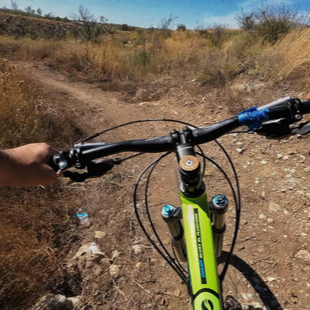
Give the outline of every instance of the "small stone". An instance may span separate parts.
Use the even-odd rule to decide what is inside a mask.
[[[299,155],[300,159],[298,162],[299,163],[304,163],[304,162],[306,158],[305,156],[301,155]]]
[[[244,150],[240,148],[238,148],[235,150],[239,153],[242,153]]]
[[[264,165],[268,163],[266,160],[262,160],[260,163]]]
[[[283,160],[286,160],[290,157],[286,155],[284,157],[283,155]]]
[[[267,217],[263,214],[260,214],[259,217],[261,219],[265,219]]]
[[[271,202],[269,204],[269,210],[274,213],[280,210],[280,206],[278,204]]]
[[[268,218],[267,221],[269,224],[274,222],[274,220],[270,218]]]
[[[280,159],[284,156],[281,154],[277,154],[277,158]]]
[[[89,243],[88,243],[80,247],[80,248],[76,254],[75,254],[73,258],[76,259],[82,256],[87,256],[96,255],[102,257],[106,256],[105,255],[99,248],[97,244],[93,242]]]
[[[49,294],[40,299],[40,301],[34,305],[31,309],[34,310],[39,310],[43,309],[52,310],[73,310],[73,304],[71,300],[67,299],[64,295],[59,295],[61,294],[55,295]]]
[[[143,265],[141,264],[143,263],[139,262],[134,266],[139,269],[141,269],[139,268]]]
[[[109,272],[112,277],[116,277],[118,276],[120,271],[119,266],[113,264],[113,266],[112,264],[109,268]]]
[[[298,251],[295,255],[295,259],[296,258],[300,259],[307,263],[310,263],[310,253],[308,251],[304,250],[302,250]]]
[[[139,244],[135,244],[137,245],[133,245],[132,249],[135,255],[141,254],[142,252],[143,246]]]
[[[80,296],[76,296],[74,297],[66,298],[71,302],[72,302],[74,310],[75,309],[80,309],[82,306],[82,297]]]
[[[272,282],[276,280],[275,279],[274,277],[269,277],[271,276],[267,277],[268,282]]]
[[[106,235],[106,233],[102,231],[95,231],[95,238],[97,239],[101,239],[105,237]]]
[[[113,260],[117,258],[118,256],[119,258],[120,252],[118,250],[114,250],[112,253],[111,260]]]
[[[177,297],[181,296],[180,295],[180,289],[177,289],[174,291],[174,295]]]
[[[169,245],[170,243],[170,239],[166,239],[162,242],[166,245]]]

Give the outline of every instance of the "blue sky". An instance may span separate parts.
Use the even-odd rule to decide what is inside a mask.
[[[198,26],[206,27],[215,24],[226,24],[234,28],[238,27],[235,19],[235,15],[241,12],[241,8],[247,12],[263,3],[259,0],[78,0],[16,0],[17,4],[20,9],[30,6],[34,9],[41,8],[44,14],[51,12],[55,15],[63,17],[66,16],[70,17],[77,12],[80,4],[89,9],[91,13],[97,16],[103,16],[107,18],[109,22],[114,23],[121,24],[125,23],[129,25],[142,27],[159,26],[162,18],[168,18],[171,12],[177,18],[173,24],[184,24],[189,28],[195,29]],[[283,2],[290,7],[299,3],[301,11],[310,10],[310,0],[301,0],[297,2],[292,0],[265,0],[264,3],[278,3]],[[0,7],[5,6],[11,9],[11,0],[0,0]]]

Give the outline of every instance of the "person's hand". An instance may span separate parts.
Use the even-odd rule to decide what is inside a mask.
[[[58,175],[48,164],[50,157],[58,153],[54,148],[44,143],[35,143],[22,146],[17,148],[0,151],[0,186],[26,187],[40,185],[46,186],[55,183]]]
[[[306,96],[306,100],[309,101],[310,101],[310,91]]]

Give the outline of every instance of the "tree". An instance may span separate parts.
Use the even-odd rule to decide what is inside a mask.
[[[29,6],[25,8],[25,12],[30,13],[32,12],[32,10],[31,6]]]
[[[40,15],[42,15],[42,11],[39,7],[37,10],[37,14]]]
[[[108,22],[106,18],[102,16],[98,17],[94,16],[89,10],[82,5],[80,5],[78,11],[78,15],[77,13],[74,17],[78,25],[78,27],[74,33],[75,36],[87,41],[97,41],[104,28],[105,23]]]
[[[18,5],[16,1],[12,0],[11,1],[11,6],[13,11],[14,9],[15,13],[18,11]]]
[[[51,12],[48,13],[43,16],[48,19],[53,19],[54,17],[53,13]]]
[[[36,11],[35,10],[30,7],[32,6],[29,6],[25,8],[25,11],[26,13],[35,15]]]
[[[160,29],[165,30],[170,30],[171,26],[172,26],[172,22],[177,19],[179,18],[174,16],[173,17],[173,13],[171,13],[168,18],[162,18],[161,21]]]

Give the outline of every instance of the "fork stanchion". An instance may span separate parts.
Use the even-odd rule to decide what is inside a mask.
[[[226,196],[224,195],[216,195],[209,203],[209,207],[211,215],[212,213],[212,217],[213,227],[212,225],[215,251],[216,256],[220,258],[222,250],[224,233],[226,231],[225,216],[226,213],[228,209],[228,200]]]
[[[182,214],[181,209],[182,208],[175,207],[171,205],[166,205],[162,208],[161,215],[163,219],[166,223],[168,227],[173,245],[175,248],[179,258],[182,262],[186,262],[186,251],[185,244],[183,236],[183,227],[181,223]]]

